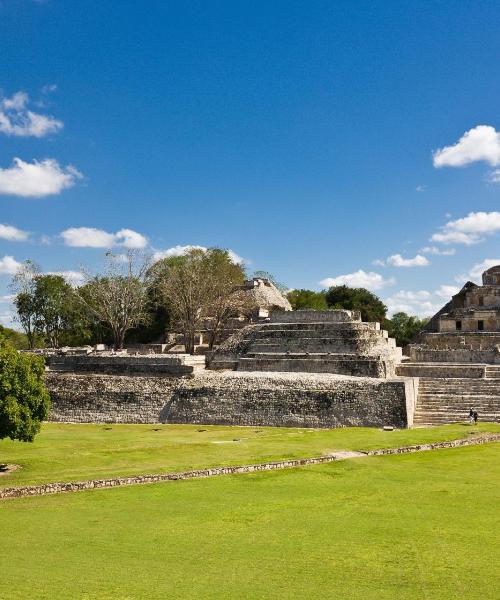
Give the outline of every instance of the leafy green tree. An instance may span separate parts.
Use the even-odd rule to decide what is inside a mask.
[[[0,325],[0,338],[4,338],[6,342],[12,345],[16,349],[20,349],[24,350],[29,348],[28,339],[26,334],[4,326]]]
[[[294,311],[295,310],[307,309],[318,310],[327,310],[328,308],[324,291],[318,292],[305,289],[299,289],[288,292],[287,297]]]
[[[49,347],[59,348],[62,334],[72,327],[75,314],[75,303],[73,295],[73,288],[66,281],[62,275],[40,275],[36,277],[33,298],[35,310],[35,331],[43,336]]]
[[[20,353],[2,338],[0,342],[0,439],[8,437],[14,440],[27,441],[32,441],[40,429],[41,422],[47,417],[50,406],[50,398],[44,384],[44,359],[27,353]]]
[[[402,311],[394,314],[392,318],[388,322],[388,327],[389,335],[395,338],[398,345],[399,346],[403,347],[412,342],[417,335],[427,323],[427,319],[421,319],[416,316],[410,316]]]
[[[387,308],[383,303],[376,295],[364,288],[353,288],[343,285],[329,288],[326,293],[326,301],[329,307],[335,309],[357,310],[361,312],[361,317],[363,321],[373,321],[383,323],[386,317],[387,312]]]

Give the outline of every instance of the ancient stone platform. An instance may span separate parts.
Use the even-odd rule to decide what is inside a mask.
[[[52,408],[49,420],[70,422],[159,423],[182,423],[260,426],[316,427],[363,426],[380,427],[388,424],[399,428],[411,426],[415,401],[414,380],[347,377],[328,374],[199,371],[189,378],[148,375],[116,375],[48,371],[46,381],[52,400]]]
[[[317,311],[303,310],[290,312],[278,311],[271,314],[270,322],[248,326],[230,338],[208,358],[208,368],[213,369],[228,369],[241,371],[325,373],[382,378],[389,378],[395,376],[395,366],[400,360],[400,350],[393,339],[375,323],[362,322],[358,312],[345,310]]]

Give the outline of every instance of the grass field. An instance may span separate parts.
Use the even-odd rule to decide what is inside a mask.
[[[478,446],[408,455],[363,458],[292,470],[242,475],[3,501],[0,505],[0,599],[82,598],[88,599],[233,598],[243,599],[310,598],[398,600],[498,599],[500,541],[500,444]],[[358,447],[388,442],[375,439],[373,431],[337,432],[347,445]],[[440,438],[454,429],[407,433]],[[304,441],[301,449],[311,450]]]
[[[33,444],[0,440],[0,463],[18,463],[22,468],[6,476],[0,476],[0,487],[6,487],[58,481],[66,481],[184,470],[211,466],[241,464],[288,458],[316,456],[335,450],[362,450],[460,438],[474,431],[500,432],[500,424],[485,423],[474,427],[459,424],[429,429],[402,430],[386,432],[375,429],[351,428],[328,430],[178,425],[117,425],[61,424],[43,424],[42,431]]]
[[[159,598],[273,598],[397,599],[498,598],[495,581],[500,577],[498,529],[500,522],[500,444],[408,455],[365,458],[293,470],[13,500],[0,501],[0,598],[154,599]],[[328,430],[159,425],[94,425],[46,424],[33,445],[5,440],[0,442],[0,461],[22,465],[20,470],[0,477],[0,486],[94,478],[319,455],[339,449],[363,450],[461,438],[478,431],[500,432],[500,425],[484,424],[472,427],[460,424],[436,428],[385,432],[374,429],[351,428]]]

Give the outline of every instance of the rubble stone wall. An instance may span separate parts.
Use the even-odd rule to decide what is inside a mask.
[[[191,378],[172,377],[115,375],[47,372],[47,383],[52,399],[51,421],[78,422],[227,424],[232,425],[305,427],[374,426],[391,425],[395,427],[411,426],[415,401],[415,390],[412,380],[386,380],[335,376],[325,374],[217,372],[200,373]]]

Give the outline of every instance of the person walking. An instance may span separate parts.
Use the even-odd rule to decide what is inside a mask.
[[[472,424],[474,420],[474,411],[473,407],[471,407],[469,413],[469,423]]]
[[[477,424],[478,420],[478,414],[477,410],[474,410],[473,415],[474,423]]]

